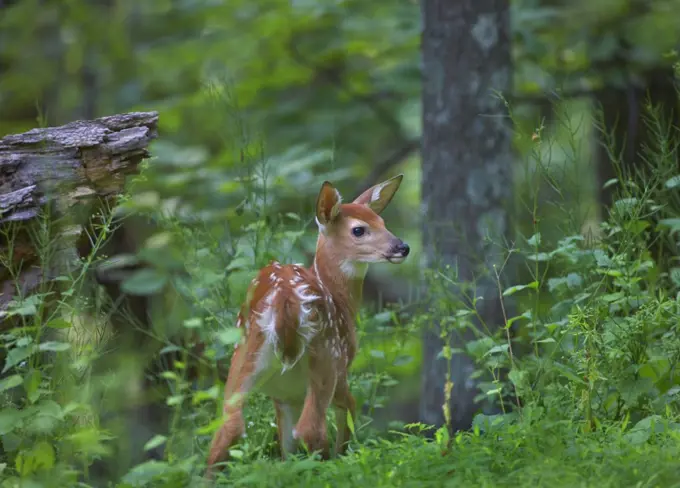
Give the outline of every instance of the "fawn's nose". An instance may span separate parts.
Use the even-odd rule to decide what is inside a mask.
[[[396,246],[395,252],[400,254],[404,257],[408,256],[410,252],[410,248],[407,244],[402,241],[397,247]]]

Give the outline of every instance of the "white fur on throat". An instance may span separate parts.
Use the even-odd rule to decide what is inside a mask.
[[[355,261],[345,260],[340,263],[340,270],[346,277],[351,278],[364,278],[367,272],[368,267],[368,263],[357,262]]]

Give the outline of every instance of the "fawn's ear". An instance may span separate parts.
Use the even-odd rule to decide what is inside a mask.
[[[317,223],[321,229],[330,223],[339,215],[342,199],[340,194],[336,188],[329,182],[325,181],[322,186],[316,204],[316,217]]]
[[[400,174],[387,180],[368,189],[355,199],[353,203],[362,204],[367,206],[373,210],[376,214],[380,214],[385,209],[392,199],[399,187],[403,178],[403,174]]]

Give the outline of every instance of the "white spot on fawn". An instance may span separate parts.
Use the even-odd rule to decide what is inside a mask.
[[[266,305],[262,311],[263,312],[255,312],[259,317],[257,322],[265,336],[265,341],[270,344],[275,344],[276,340],[276,317],[275,313],[276,311],[272,305],[277,294],[277,290],[273,290],[266,298],[265,303]]]

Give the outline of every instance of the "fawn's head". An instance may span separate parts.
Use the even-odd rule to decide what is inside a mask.
[[[343,204],[340,192],[327,181],[323,183],[316,203],[316,219],[320,233],[317,249],[321,248],[338,260],[342,269],[349,271],[353,269],[355,264],[383,262],[400,263],[408,256],[410,250],[408,245],[394,235],[388,230],[379,214],[387,207],[400,185],[403,175],[398,175],[366,190],[351,203]]]

